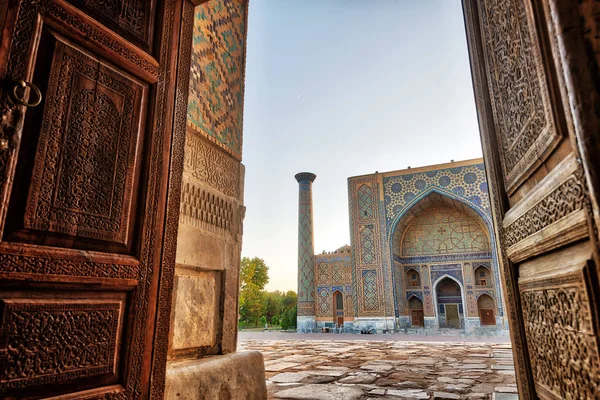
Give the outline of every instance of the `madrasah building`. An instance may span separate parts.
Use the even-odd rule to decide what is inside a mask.
[[[317,175],[305,172],[295,175],[299,185],[298,291],[298,311],[297,330],[301,332],[342,327],[346,330],[388,332],[406,328],[447,328],[461,329],[468,333],[476,331],[497,332],[508,328],[504,316],[503,301],[485,170],[482,158],[464,161],[353,177],[348,178],[349,213],[351,246],[344,246],[332,252],[314,253],[312,185]]]

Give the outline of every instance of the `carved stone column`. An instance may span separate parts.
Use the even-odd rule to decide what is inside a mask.
[[[267,399],[263,355],[258,352],[236,352],[240,261],[244,213],[244,167],[242,163],[242,133],[243,87],[247,14],[247,0],[211,0],[196,6],[186,0],[183,12],[189,24],[183,27],[178,80],[177,109],[182,119],[176,129],[185,130],[185,150],[182,156],[181,196],[176,253],[164,399]]]
[[[313,331],[316,326],[315,301],[314,254],[313,215],[312,202],[312,183],[316,178],[315,174],[307,172],[304,172],[294,175],[299,184],[299,211],[298,234],[298,297],[297,330],[300,332]]]

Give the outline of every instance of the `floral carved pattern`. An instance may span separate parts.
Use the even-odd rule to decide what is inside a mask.
[[[146,43],[148,42],[149,33],[150,17],[149,9],[151,5],[151,1],[127,0],[69,0],[74,3],[80,3],[83,7],[93,11],[105,19],[115,24],[121,29]]]
[[[553,119],[546,80],[531,11],[522,0],[485,0],[481,8],[481,28],[495,124],[500,145],[504,178],[509,190],[517,185],[519,181],[555,142],[559,136]]]
[[[583,181],[583,171],[579,168],[576,173],[570,177],[555,190],[516,220],[504,229],[505,244],[509,247],[548,226],[566,216],[585,207],[587,203],[587,198]]]
[[[52,275],[80,277],[90,277],[139,280],[140,276],[140,268],[139,263],[131,264],[106,263],[89,261],[49,258],[45,258],[32,256],[11,254],[0,254],[0,272],[16,273],[39,274],[47,276]]]
[[[56,46],[53,68],[49,80],[48,96],[32,180],[32,188],[25,217],[26,228],[56,232],[90,238],[125,243],[132,195],[133,176],[138,138],[137,108],[144,90],[143,86],[121,74],[99,63],[82,52],[59,41]]]
[[[208,144],[195,133],[188,132],[186,135],[186,141],[184,165],[184,171],[200,181],[207,184],[226,195],[234,197],[239,199],[241,194],[240,184],[241,170],[240,163],[212,145]]]
[[[6,300],[2,302],[4,310],[1,322],[0,345],[0,394],[5,389],[19,388],[34,384],[51,383],[91,376],[114,373],[120,321],[121,306],[119,302],[109,303],[79,303],[75,302],[45,303]]]
[[[519,285],[527,340],[534,379],[539,393],[545,398],[575,399],[580,398],[600,398],[600,383],[598,379],[600,372],[600,363],[597,340],[593,330],[591,303],[587,293],[584,275],[581,271]]]

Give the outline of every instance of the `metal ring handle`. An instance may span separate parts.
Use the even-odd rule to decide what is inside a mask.
[[[32,83],[21,80],[20,81],[16,81],[12,89],[12,92],[9,92],[11,99],[16,103],[22,105],[26,107],[36,107],[41,103],[42,99],[42,95],[40,89]],[[37,97],[36,102],[28,103],[21,99],[17,94],[17,89],[20,87],[24,89],[28,87],[33,91],[34,91]]]

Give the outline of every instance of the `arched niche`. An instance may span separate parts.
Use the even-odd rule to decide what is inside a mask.
[[[480,326],[492,326],[496,325],[495,311],[496,307],[494,299],[490,295],[486,294],[481,294],[477,299],[477,304],[480,321]]]
[[[435,281],[433,288],[436,311],[438,318],[439,327],[448,328],[459,329],[464,326],[465,300],[463,288],[460,282],[453,277],[448,275],[444,275]]]
[[[415,268],[411,268],[406,271],[405,275],[405,279],[406,285],[408,289],[420,288],[421,286],[421,279],[420,274]]]
[[[462,253],[487,252],[491,251],[490,233],[488,224],[475,209],[459,200],[437,192],[432,191],[405,211],[395,224],[391,240],[392,254],[397,257],[416,256],[425,256]],[[416,237],[425,238],[416,244]]]
[[[344,322],[344,300],[342,292],[337,290],[332,293],[333,315],[334,322],[337,327],[343,326]]]
[[[478,286],[488,286],[492,285],[492,281],[491,272],[489,268],[483,265],[479,265],[481,266],[476,267],[474,271],[475,285]]]
[[[409,298],[408,302],[409,312],[410,310],[411,324],[413,326],[420,327],[424,327],[424,318],[423,303],[421,299],[414,295]]]

